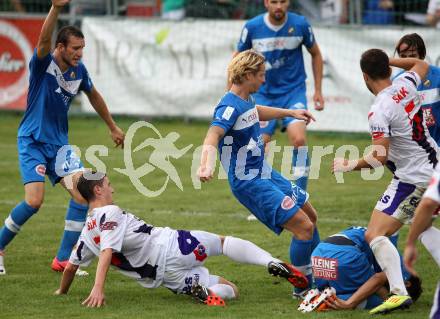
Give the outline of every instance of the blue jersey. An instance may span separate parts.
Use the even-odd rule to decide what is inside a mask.
[[[243,28],[240,39],[237,46],[237,50],[241,52],[252,48],[264,55],[266,59],[266,81],[260,88],[259,93],[263,94],[278,95],[285,94],[298,89],[305,90],[305,84],[306,76],[302,51],[303,43],[307,48],[311,48],[315,43],[315,41],[312,29],[305,17],[289,12],[285,23],[281,26],[274,26],[270,24],[267,13],[258,16],[248,21]]]
[[[250,95],[248,102],[231,92],[228,92],[223,96],[215,110],[214,117],[211,126],[218,126],[224,129],[225,135],[220,141],[218,146],[223,167],[228,174],[228,178],[232,188],[238,187],[244,182],[253,179],[257,176],[261,176],[264,158],[264,144],[260,130],[258,113],[253,99]]]
[[[39,142],[57,145],[64,145],[68,144],[68,117],[67,115],[72,99],[82,90],[89,92],[92,88],[92,84],[85,66],[81,63],[75,67],[70,67],[66,72],[62,73],[51,53],[39,60],[35,49],[32,59],[29,64],[30,72],[30,79],[29,90],[27,100],[27,109],[19,127],[18,136],[21,137],[32,136],[35,140]]]

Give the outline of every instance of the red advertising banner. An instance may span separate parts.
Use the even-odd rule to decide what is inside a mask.
[[[18,19],[12,18],[10,19],[0,18],[0,109],[9,109],[24,110],[26,107],[26,102],[29,79],[29,71],[28,66],[38,39],[44,20],[40,18],[38,19]]]

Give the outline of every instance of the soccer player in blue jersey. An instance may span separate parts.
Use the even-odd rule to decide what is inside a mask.
[[[82,162],[68,145],[68,119],[67,114],[71,101],[80,91],[84,91],[93,107],[109,128],[112,140],[118,145],[124,145],[124,132],[115,124],[101,95],[93,85],[86,69],[81,60],[85,44],[82,32],[74,26],[63,27],[59,32],[55,44],[55,50],[51,54],[52,35],[56,25],[59,12],[70,0],[53,0],[51,8],[44,22],[34,54],[29,64],[30,70],[30,80],[26,111],[18,129],[18,141],[19,163],[25,194],[24,200],[15,207],[7,217],[0,231],[0,274],[6,274],[3,261],[4,250],[20,230],[27,220],[36,214],[43,202],[45,175],[49,177],[52,184],[61,183],[72,196],[67,211],[63,238],[57,255],[52,262],[52,270],[63,271],[72,249],[77,240],[85,221],[88,208],[86,202],[76,189],[76,183],[83,170]],[[73,182],[69,184],[67,177]]]
[[[419,85],[418,90],[422,98],[422,103],[421,107],[424,113],[424,118],[428,127],[430,134],[440,146],[440,68],[430,64],[428,73],[425,80]],[[421,36],[416,33],[407,34],[399,40],[394,51],[399,55],[400,58],[416,58],[422,60],[424,60],[426,56],[426,49],[425,44]]]
[[[265,81],[265,61],[264,56],[254,50],[247,50],[236,55],[232,60],[228,68],[229,79],[232,84],[230,91],[223,96],[215,110],[213,120],[205,138],[198,175],[201,181],[205,182],[211,180],[213,176],[218,148],[220,152],[220,160],[228,176],[229,183],[233,194],[252,214],[276,234],[280,234],[284,228],[293,234],[292,243],[294,258],[294,264],[308,279],[310,285],[312,281],[310,255],[313,249],[319,242],[313,235],[317,218],[316,211],[308,201],[309,195],[303,190],[283,177],[269,166],[264,160],[264,144],[260,129],[259,120],[269,120],[286,117],[294,117],[302,120],[306,123],[313,119],[312,115],[306,110],[285,109],[255,105],[255,101],[251,94],[256,92]],[[293,267],[288,267],[293,273],[297,270]]]
[[[311,56],[315,91],[313,97],[316,110],[321,110],[325,107],[321,87],[323,72],[323,59],[310,25],[305,17],[288,11],[289,0],[264,0],[267,12],[248,21],[243,28],[236,53],[253,48],[264,55],[266,59],[266,81],[254,95],[257,105],[271,106],[289,109],[307,109],[306,88],[306,77],[302,49],[303,44]],[[286,130],[289,141],[295,148],[293,155],[293,167],[297,185],[306,191],[309,168],[309,160],[306,146],[306,122],[287,115],[283,120],[282,131]],[[275,131],[278,120],[274,119],[269,121],[260,121],[264,141],[267,145]]]

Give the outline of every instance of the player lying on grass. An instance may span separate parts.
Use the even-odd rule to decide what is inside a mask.
[[[220,152],[220,159],[225,170],[228,174],[229,183],[233,194],[241,203],[265,225],[275,233],[280,234],[284,228],[293,234],[291,245],[294,253],[291,257],[293,264],[308,278],[310,285],[312,282],[310,255],[312,250],[319,242],[319,236],[315,229],[317,213],[308,200],[309,196],[306,192],[282,176],[264,161],[264,142],[261,134],[259,122],[284,117],[293,117],[303,120],[308,123],[315,118],[306,110],[283,109],[272,107],[256,106],[251,94],[256,92],[265,80],[265,60],[263,56],[254,50],[248,50],[240,53],[232,59],[228,67],[228,74],[232,85],[230,91],[223,96],[215,110],[213,120],[205,138],[198,175],[201,181],[206,182],[213,178],[218,148]]]
[[[335,159],[333,167],[333,172],[344,172],[378,167],[385,164],[393,173],[393,179],[373,210],[365,237],[371,248],[377,261],[387,276],[392,296],[381,305],[371,310],[371,314],[387,312],[411,305],[412,301],[405,286],[401,271],[401,261],[397,250],[387,237],[395,233],[406,223],[410,222],[414,214],[415,209],[428,185],[434,169],[438,161],[437,157],[438,151],[437,145],[429,133],[421,106],[421,99],[417,91],[419,86],[429,70],[429,65],[424,61],[412,58],[398,59],[389,59],[384,51],[377,49],[371,49],[363,53],[360,63],[365,83],[367,87],[376,97],[368,116],[372,140],[373,150],[364,157],[357,160]],[[391,71],[390,65],[409,70],[393,81],[390,80]],[[440,246],[440,239],[434,234],[426,234],[430,241],[435,242]]]
[[[251,242],[230,236],[222,236],[202,231],[194,231],[176,230],[149,225],[142,220],[113,204],[113,189],[108,178],[102,173],[86,173],[79,178],[78,189],[81,194],[88,202],[90,211],[76,247],[72,254],[63,274],[60,287],[55,294],[66,294],[74,279],[75,272],[80,265],[88,265],[95,256],[99,256],[95,282],[90,294],[83,304],[92,307],[101,307],[105,302],[104,287],[109,266],[113,265],[125,275],[136,280],[142,286],[148,288],[156,288],[162,285],[177,293],[190,294],[208,304],[224,304],[223,299],[232,299],[238,297],[238,289],[234,284],[219,276],[211,275],[203,265],[207,257],[224,255],[235,261],[267,267],[270,274],[285,278],[295,286],[302,287],[307,286],[307,279],[291,265],[283,263]]]
[[[333,287],[336,291],[337,298],[327,300],[330,307],[334,309],[371,309],[381,304],[387,297],[389,293],[386,276],[378,264],[370,247],[365,238],[366,227],[350,227],[340,232],[325,239],[316,247],[312,253],[312,263],[313,271],[316,287],[321,291],[326,287]],[[406,286],[409,294],[414,302],[418,299],[422,291],[420,279],[416,276],[410,274],[404,267],[402,271]],[[397,236],[392,236],[391,241],[396,244]]]

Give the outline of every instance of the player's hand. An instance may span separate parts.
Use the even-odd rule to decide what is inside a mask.
[[[315,110],[320,111],[322,111],[324,108],[325,104],[324,99],[321,92],[315,92],[313,98],[313,99]]]
[[[94,286],[88,298],[83,301],[82,305],[89,307],[98,307],[98,308],[105,305],[105,296],[103,291],[102,290],[95,287]]]
[[[200,166],[197,171],[197,175],[202,182],[206,182],[210,181],[213,177],[214,170],[210,167],[206,166]]]
[[[353,309],[353,307],[350,302],[341,299],[336,296],[334,296],[334,299],[330,298],[327,298],[325,301],[326,304],[331,308],[335,310],[340,310]]]
[[[417,247],[413,244],[407,244],[404,251],[404,264],[408,271],[414,275],[418,275],[417,274],[414,268],[414,265],[418,257]]]
[[[293,117],[300,120],[303,120],[307,123],[305,124],[309,124],[312,120],[315,121],[315,119],[311,113],[309,111],[305,110],[289,110],[289,117]]]
[[[69,0],[52,0],[52,5],[55,7],[63,7],[71,1]]]
[[[115,144],[116,144],[115,147],[121,146],[122,149],[124,146],[125,134],[122,129],[121,129],[117,126],[115,126],[110,132],[111,137]]]
[[[335,158],[333,162],[332,171],[332,173],[344,172],[348,172],[353,170],[355,165],[354,164],[353,162],[343,158]]]

